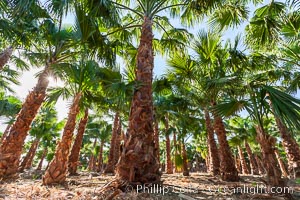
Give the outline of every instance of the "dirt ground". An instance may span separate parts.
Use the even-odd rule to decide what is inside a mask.
[[[294,199],[300,199],[300,185],[292,181],[287,182],[288,188],[273,188],[269,190],[265,188],[261,177],[257,176],[241,176],[240,182],[224,182],[205,173],[191,173],[190,177],[184,177],[180,174],[166,175],[162,175],[163,185],[142,186],[142,185],[134,187],[129,186],[125,189],[127,192],[118,191],[114,199],[143,200],[174,200],[178,199],[187,200],[199,200],[203,199],[222,200],[238,200],[242,199],[249,200],[261,200],[271,199],[278,200],[289,199],[278,193],[285,191],[291,194]],[[48,187],[41,184],[41,175],[43,172],[27,171],[21,174],[13,180],[5,181],[0,181],[0,199],[10,200],[33,199],[45,199],[49,200],[60,199],[62,200],[67,199],[81,200],[85,199],[89,200],[108,199],[106,195],[101,192],[103,187],[113,179],[113,175],[103,175],[96,173],[83,172],[76,176],[68,177],[66,184]],[[272,195],[266,193],[273,193]]]

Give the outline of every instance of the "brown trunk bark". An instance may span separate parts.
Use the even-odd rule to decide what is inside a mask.
[[[12,56],[13,48],[10,46],[1,53],[0,54],[0,72],[6,64],[7,64],[11,57]]]
[[[241,163],[239,158],[238,155],[234,155],[235,166],[239,174],[243,173],[242,172]]]
[[[159,139],[159,128],[158,123],[159,122],[155,121],[154,136],[155,149],[155,153],[154,154],[156,155],[157,159],[159,162],[160,164],[160,154]]]
[[[68,159],[68,171],[70,175],[75,175],[76,173],[80,155],[80,151],[82,144],[84,134],[85,130],[88,120],[88,108],[87,110],[86,108],[84,117],[80,120],[77,133],[70,155]]]
[[[1,144],[0,149],[0,177],[8,177],[17,173],[24,143],[26,137],[30,128],[30,126],[45,98],[46,94],[46,90],[48,86],[49,82],[47,77],[49,72],[48,67],[51,64],[47,64],[47,65],[43,72],[39,76],[37,84],[33,90],[29,93],[24,102],[21,109],[16,118],[15,122],[12,124],[8,134],[4,139]]]
[[[95,138],[92,149],[92,154],[91,154],[88,166],[89,171],[94,171],[95,169],[95,157],[93,153],[93,152],[96,147],[97,142],[97,138]]]
[[[48,151],[47,148],[44,148],[43,154],[42,155],[40,161],[36,170],[41,170],[42,169],[42,165],[44,160],[46,156]]]
[[[43,177],[43,185],[47,185],[55,183],[61,183],[65,182],[67,171],[68,160],[71,146],[73,133],[75,128],[76,122],[76,117],[79,112],[79,104],[81,97],[81,93],[77,93],[70,108],[68,116],[68,119],[65,125],[61,141],[59,141],[56,150],[54,157],[50,163],[48,168],[45,173]]]
[[[300,150],[299,145],[296,141],[291,135],[287,128],[282,122],[279,118],[274,118],[276,119],[276,123],[280,132],[283,146],[287,155],[288,161],[288,167],[291,177],[296,178],[300,178]]]
[[[219,153],[218,150],[214,136],[214,131],[211,123],[211,119],[209,115],[209,113],[207,109],[205,109],[205,121],[207,136],[207,141],[209,161],[207,168],[210,173],[212,173],[213,176],[219,175],[220,173],[219,169],[220,167]]]
[[[239,179],[238,172],[235,166],[234,159],[229,146],[226,135],[226,131],[222,120],[220,116],[219,116],[215,113],[213,113],[214,117],[214,127],[215,131],[217,134],[219,145],[220,165],[220,171],[221,179],[224,181],[238,181]],[[211,104],[215,105],[215,102]]]
[[[178,152],[177,146],[177,142],[176,133],[174,130],[173,135],[173,139],[174,151],[175,149],[174,154],[174,168],[173,172],[174,170],[176,174],[177,173],[181,171],[176,165],[176,156],[180,156],[180,152]]]
[[[39,144],[40,139],[38,138],[36,138],[32,143],[32,144],[28,152],[21,163],[21,164],[19,168],[19,172],[23,172],[25,170],[23,169],[27,169],[31,168],[34,156],[35,156],[36,151]]]
[[[166,173],[168,174],[172,174],[173,172],[172,166],[171,155],[171,147],[169,135],[166,134],[165,138],[166,136],[166,166],[165,164],[166,169]]]
[[[120,156],[120,151],[121,139],[122,125],[121,120],[119,117],[119,122],[117,132],[117,136],[115,145],[114,158],[114,169],[118,161]]]
[[[165,118],[165,131],[166,137],[165,135],[166,139],[166,173],[168,174],[172,174],[173,172],[172,162],[171,157],[171,143],[169,135],[167,132],[168,132],[169,126],[168,115],[166,115]]]
[[[250,163],[251,173],[253,175],[258,175],[259,173],[259,172],[258,168],[257,163],[253,154],[249,145],[246,140],[245,141],[244,146],[245,144],[246,152],[247,152]]]
[[[208,173],[211,173],[209,169],[210,163],[210,157],[208,154],[205,159],[206,168]]]
[[[259,173],[260,175],[264,175],[266,172],[266,171],[260,158],[256,155],[255,154],[255,159],[258,166]]]
[[[154,149],[155,149],[153,137],[154,132],[153,127],[153,116],[152,84],[154,59],[152,43],[153,39],[152,24],[153,24],[152,20],[147,17],[144,17],[144,22],[142,26],[141,37],[137,55],[136,81],[138,81],[142,83],[140,87],[135,90],[131,104],[131,108],[129,118],[129,124],[128,131],[129,137],[125,143],[124,150],[117,165],[116,176],[118,180],[125,180],[132,184],[143,184],[160,182],[159,162],[154,154]]]
[[[281,176],[282,175],[276,159],[276,156],[274,150],[274,146],[276,142],[276,139],[267,134],[261,126],[257,126],[255,127],[257,135],[256,138],[260,145],[264,162],[264,168],[266,169],[267,177],[266,175],[267,180],[266,180],[268,188],[269,187],[281,187],[283,183]]]
[[[103,159],[103,153],[104,141],[101,140],[100,145],[100,147],[98,157],[98,161],[97,172],[101,172],[102,171]]]
[[[288,176],[287,169],[286,171],[285,165],[282,159],[281,158],[279,153],[277,149],[274,150],[274,151],[279,165],[282,173],[283,177],[287,178]]]
[[[181,145],[181,149],[182,153],[181,151],[183,162],[183,176],[189,176],[188,162],[186,149],[184,141],[184,139],[182,139]]]
[[[244,156],[243,151],[241,147],[241,146],[236,147],[238,148],[238,152],[241,163],[242,173],[245,174],[249,174],[249,170],[247,165],[246,160]]]
[[[116,112],[114,119],[114,123],[113,127],[111,140],[110,145],[110,149],[109,153],[108,162],[106,167],[104,171],[104,173],[114,173],[115,167],[115,159],[114,159],[116,147],[116,143],[118,135],[117,134],[119,123],[119,112]]]

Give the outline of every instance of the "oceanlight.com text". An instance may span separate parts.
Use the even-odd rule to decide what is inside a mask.
[[[193,193],[206,192],[212,194],[220,193],[229,194],[284,194],[292,194],[293,192],[293,188],[289,187],[267,187],[264,185],[248,186],[250,185],[242,185],[238,187],[218,186],[211,186],[203,188],[196,187],[192,185],[189,185],[185,187],[166,185],[153,184],[151,185],[142,185],[130,186],[130,185],[126,187],[126,192],[147,193],[156,194],[160,194],[164,195],[170,193],[176,193],[189,194]]]

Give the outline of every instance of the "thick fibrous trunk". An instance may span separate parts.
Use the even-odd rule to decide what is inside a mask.
[[[283,161],[281,158],[279,153],[277,149],[274,150],[274,151],[279,165],[282,173],[283,177],[286,177],[284,178],[288,177],[288,174]]]
[[[283,146],[287,155],[288,161],[288,167],[291,177],[296,178],[300,178],[300,150],[299,145],[296,141],[291,135],[287,128],[286,127],[279,118],[276,118],[276,123],[280,132]]]
[[[84,117],[80,120],[76,137],[74,142],[72,148],[68,161],[68,171],[70,175],[75,175],[77,170],[80,155],[80,151],[82,144],[83,138],[85,130],[88,120],[88,108],[87,110],[86,108]]]
[[[98,161],[97,172],[101,172],[102,171],[103,159],[103,153],[104,141],[102,140],[101,139],[100,146],[98,157]]]
[[[155,151],[154,155],[155,154],[157,158],[157,159],[159,162],[160,164],[160,151],[159,147],[160,149],[159,144],[159,130],[158,123],[159,122],[155,121],[154,134]]]
[[[119,117],[119,122],[117,130],[117,136],[115,144],[114,159],[114,167],[115,167],[118,161],[120,156],[120,151],[121,139],[122,125],[121,120]]]
[[[188,162],[186,148],[184,142],[184,141],[183,139],[181,145],[181,149],[182,153],[181,151],[183,162],[183,176],[189,176]]]
[[[95,170],[95,166],[96,160],[95,155],[92,153],[90,157],[89,163],[88,166],[89,171],[94,171]],[[96,147],[97,142],[97,138],[96,137],[93,144],[93,149],[92,147],[93,151]]]
[[[205,121],[207,136],[207,142],[208,150],[209,162],[207,168],[210,173],[215,176],[220,174],[219,167],[220,169],[220,165],[219,154],[218,150],[214,136],[214,131],[211,123],[211,119],[209,115],[209,113],[207,109],[205,109]]]
[[[267,175],[266,177],[267,179],[267,183],[269,187],[278,187],[282,186],[283,182],[281,178],[281,172],[277,162],[276,157],[274,150],[274,146],[276,142],[276,139],[265,133],[265,132],[261,126],[257,126],[255,127],[257,135],[257,137],[256,138],[260,145],[262,153],[262,155],[264,163],[264,167],[266,171]]]
[[[41,170],[42,169],[42,165],[45,157],[46,157],[48,151],[47,148],[44,148],[43,154],[42,155],[40,161],[36,170]]]
[[[241,163],[242,173],[245,174],[249,174],[249,170],[247,165],[246,160],[244,156],[242,148],[239,146],[238,147],[238,152]]]
[[[43,177],[43,185],[47,185],[55,183],[61,183],[65,182],[68,166],[67,168],[70,150],[72,141],[72,138],[76,123],[76,117],[79,112],[79,104],[81,97],[81,93],[77,93],[70,108],[68,116],[68,119],[65,125],[61,141],[59,141],[56,150],[54,157],[50,163]]]
[[[235,166],[239,174],[243,173],[242,172],[241,163],[239,158],[238,155],[234,155]]]
[[[259,173],[259,172],[258,168],[257,163],[253,154],[249,145],[246,140],[245,141],[244,146],[245,144],[246,152],[247,152],[250,164],[251,172],[252,175],[258,175]]]
[[[226,131],[222,120],[220,116],[219,116],[215,113],[213,113],[214,117],[214,128],[217,134],[219,145],[220,165],[220,171],[221,179],[225,181],[238,181],[239,179],[238,172],[235,166],[235,164],[234,159],[229,146],[226,135]],[[215,102],[211,104],[215,105]]]
[[[10,46],[1,53],[0,54],[0,72],[6,64],[7,64],[11,57],[12,56],[13,48]]]
[[[108,161],[107,165],[104,171],[106,173],[114,173],[115,165],[115,160],[114,155],[115,157],[116,143],[118,135],[118,129],[120,117],[119,116],[119,112],[116,112],[114,119],[114,123],[112,132],[112,136],[111,138],[109,154]]]
[[[47,76],[48,78],[48,68],[47,66],[39,76],[37,84],[33,90],[29,93],[24,102],[20,111],[17,116],[15,122],[11,126],[7,135],[3,140],[0,147],[0,177],[8,177],[17,173],[24,143],[26,137],[30,128],[30,126],[45,98],[46,94],[46,90],[48,86],[49,82]],[[49,66],[50,64],[46,65]]]
[[[143,184],[160,182],[159,162],[154,154],[154,149],[155,149],[153,137],[153,116],[152,83],[154,60],[152,42],[153,38],[152,27],[152,20],[145,16],[142,28],[141,37],[137,55],[136,81],[138,81],[142,83],[140,87],[135,90],[131,104],[131,108],[129,118],[129,124],[128,131],[129,137],[126,141],[123,152],[117,165],[116,174],[117,179],[127,181],[133,184]]]
[[[168,174],[172,174],[173,172],[171,156],[171,143],[170,138],[168,133],[169,125],[168,117],[166,114],[165,121],[165,132],[166,136],[165,134],[166,140],[166,173]]]
[[[173,147],[175,151],[174,152],[174,170],[172,170],[176,173],[181,172],[179,171],[183,171],[181,169],[177,167],[176,158],[177,156],[181,156],[179,151],[178,151],[177,144],[177,140],[176,133],[174,130],[173,135],[173,146],[175,147]],[[178,145],[180,145],[180,141],[179,143]]]
[[[264,175],[266,172],[266,171],[260,158],[256,155],[255,154],[255,159],[258,166],[259,173],[260,175]]]
[[[32,165],[33,159],[35,155],[37,148],[39,144],[40,139],[38,138],[36,138],[32,143],[32,144],[28,152],[21,163],[20,168],[19,166],[19,171],[22,172],[25,170],[23,169],[29,169]]]

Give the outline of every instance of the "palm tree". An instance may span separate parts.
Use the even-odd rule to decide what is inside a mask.
[[[98,162],[97,171],[100,172],[102,171],[103,163],[103,150],[105,143],[107,143],[112,130],[112,126],[108,124],[105,122],[104,121],[102,126],[101,124],[100,135],[99,133],[100,145],[98,156]]]
[[[68,171],[70,175],[75,175],[77,170],[78,163],[80,152],[80,148],[82,144],[83,136],[84,135],[86,126],[88,122],[88,108],[86,108],[84,114],[84,115],[80,120],[78,127],[77,134],[71,150],[68,160]]]
[[[129,118],[129,125],[128,129],[129,139],[125,145],[123,153],[117,165],[117,180],[125,180],[131,182],[151,183],[160,181],[159,164],[154,155],[153,130],[153,116],[152,85],[154,61],[153,46],[153,24],[158,24],[159,27],[163,27],[159,24],[159,20],[163,19],[158,15],[161,11],[173,8],[179,10],[185,6],[192,11],[191,7],[195,8],[196,6],[202,10],[197,13],[201,13],[204,6],[208,10],[217,3],[221,1],[212,1],[204,5],[197,5],[195,1],[190,1],[176,4],[170,1],[150,1],[139,1],[133,6],[137,5],[138,9],[129,7],[115,2],[114,3],[119,9],[126,9],[137,15],[134,19],[142,22],[142,26],[137,54],[136,75],[136,81],[141,82],[143,85],[135,90],[132,101]],[[174,41],[172,47],[180,47],[182,43],[176,42],[176,46]],[[179,30],[173,33],[180,34]],[[133,27],[137,27],[131,24],[129,25]]]
[[[93,90],[97,89],[97,84],[98,86],[100,80],[98,76],[96,75],[99,70],[99,67],[97,63],[93,61],[87,61],[73,64],[73,65],[68,67],[61,70],[61,75],[68,83],[69,87],[57,88],[52,90],[49,99],[50,101],[57,100],[61,95],[67,99],[71,94],[74,98],[70,108],[67,121],[64,128],[62,139],[58,144],[56,150],[55,155],[43,177],[43,184],[47,185],[54,183],[60,183],[64,182],[66,178],[68,161],[70,151],[71,147],[72,138],[75,127],[76,121],[76,117],[79,112],[80,106],[86,107],[88,105],[89,99],[93,98]]]
[[[42,54],[42,60],[45,59],[46,65],[43,71],[39,74],[38,81],[36,85],[26,98],[22,106],[21,110],[17,116],[15,122],[11,127],[9,132],[5,140],[0,147],[0,155],[4,158],[0,162],[0,177],[9,176],[15,174],[17,171],[22,150],[23,145],[29,129],[30,129],[30,125],[35,117],[40,107],[44,101],[46,96],[46,90],[48,86],[49,82],[48,77],[50,75],[51,67],[54,65],[58,65],[73,55],[70,52],[70,43],[71,35],[69,30],[63,30],[59,32],[56,31],[53,23],[49,20],[45,20],[41,26],[41,30],[48,29],[43,34],[47,34],[46,43],[51,51],[45,54]],[[53,48],[55,48],[55,52],[51,52]]]
[[[220,174],[219,167],[220,167],[219,154],[218,149],[214,136],[214,131],[208,109],[206,108],[204,109],[205,115],[205,121],[207,136],[208,155],[209,157],[209,166],[207,166],[209,171],[210,172],[215,176]]]
[[[194,98],[198,102],[200,102],[203,107],[207,108],[216,106],[222,92],[225,93],[224,86],[229,85],[236,84],[236,79],[232,74],[228,74],[226,66],[229,55],[225,49],[226,48],[221,48],[220,38],[222,37],[218,34],[214,34],[201,30],[193,42],[192,48],[196,54],[193,60],[190,55],[179,54],[172,56],[170,60],[168,60],[168,64],[173,68],[174,72],[173,72],[175,79],[179,79],[189,84],[190,90],[195,93]],[[221,117],[216,112],[212,112],[212,114],[214,121],[213,127],[217,135],[220,148],[220,173],[223,180],[232,181],[238,180],[238,175],[234,163],[233,157],[228,144],[226,136],[226,131]],[[202,98],[196,97],[200,95],[200,94],[204,96]],[[212,152],[212,154],[216,154],[218,152]]]
[[[33,122],[31,126],[31,128],[29,132],[30,135],[33,139],[31,146],[29,150],[23,159],[20,165],[19,170],[21,173],[24,169],[28,169],[32,167],[33,160],[39,145],[40,141],[44,138],[48,137],[49,134],[53,134],[53,132],[57,132],[61,130],[63,127],[63,121],[59,122],[57,122],[57,113],[53,106],[54,105],[47,106],[49,107],[43,106],[41,109],[35,120]]]

